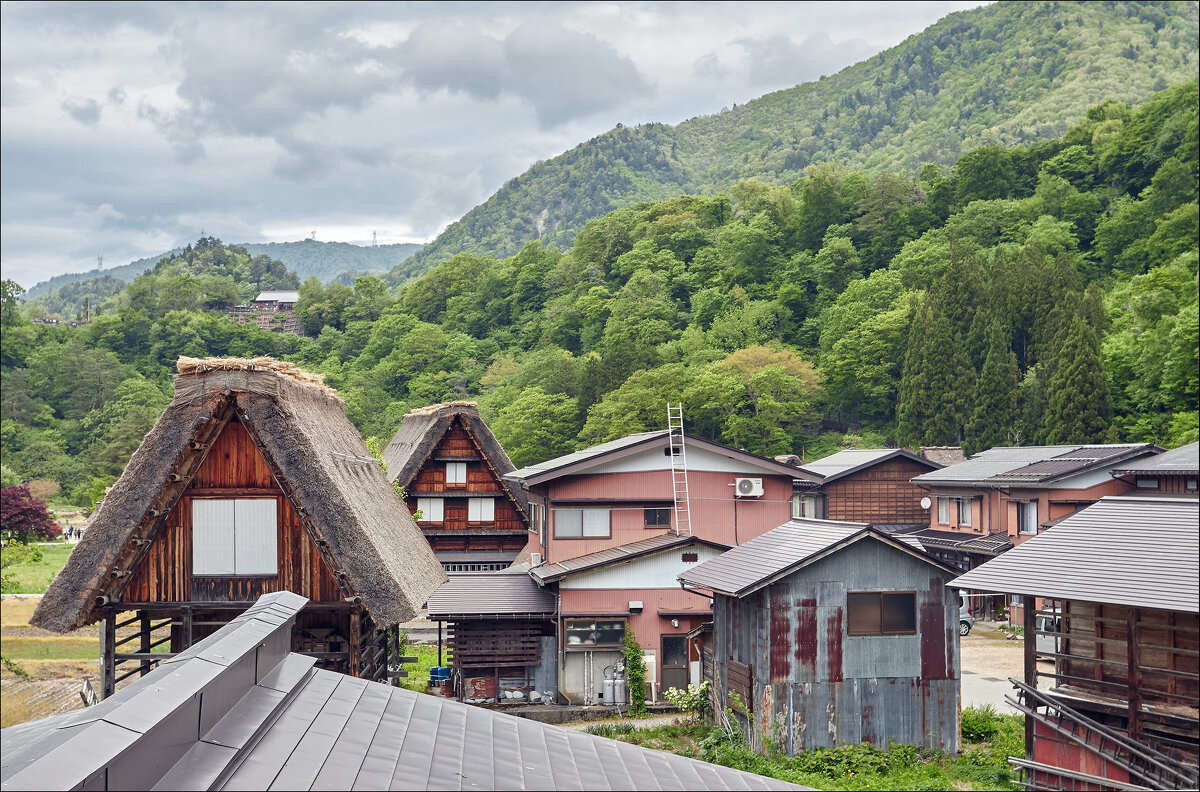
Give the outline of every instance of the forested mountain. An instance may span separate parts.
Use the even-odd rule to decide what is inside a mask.
[[[447,229],[407,263],[410,268],[428,267],[462,251],[502,256],[515,254],[529,240],[566,250],[586,221],[638,201],[666,199],[683,193],[713,194],[749,177],[771,184],[790,184],[811,164],[830,161],[871,170],[914,174],[925,163],[953,164],[963,152],[988,144],[1015,145],[1058,137],[1090,107],[1112,99],[1133,104],[1196,73],[1198,6],[1191,2],[1005,2],[952,14],[892,49],[819,81],[779,91],[714,115],[694,118],[675,127],[657,123],[614,129],[550,160],[537,163]]]
[[[388,276],[400,284],[416,273],[404,264],[421,246],[409,243],[391,244],[368,247],[338,242],[323,242],[308,239],[297,242],[274,243],[248,243],[240,245],[252,256],[265,256],[282,262],[302,279],[314,275],[326,284],[347,273],[392,273]],[[156,256],[138,260],[121,266],[55,276],[30,288],[25,297],[32,299],[58,290],[69,284],[98,281],[66,292],[45,302],[46,308],[62,303],[83,304],[78,295],[86,292],[99,294],[111,285],[111,279],[127,283],[151,268],[162,258],[176,255],[183,250],[178,248]]]
[[[0,348],[0,438],[5,478],[57,480],[75,500],[93,495],[113,480],[167,401],[176,357],[274,354],[324,374],[346,399],[348,414],[366,437],[389,438],[407,409],[449,399],[473,398],[516,464],[525,464],[635,431],[663,426],[665,400],[682,401],[690,431],[762,454],[794,452],[813,457],[853,444],[964,444],[970,451],[1010,443],[1146,440],[1172,446],[1198,439],[1198,313],[1198,81],[1193,80],[1156,94],[1138,108],[1112,101],[1093,108],[1061,137],[1022,147],[985,146],[966,153],[949,168],[930,163],[914,177],[821,163],[786,187],[746,179],[724,193],[639,203],[588,222],[567,254],[532,241],[508,259],[462,253],[393,293],[379,277],[359,277],[352,287],[306,279],[297,311],[310,338],[271,333],[207,311],[254,289],[297,280],[279,264],[207,238],[159,264],[105,304],[105,313],[81,328],[31,324],[22,316],[13,283],[5,281]]]

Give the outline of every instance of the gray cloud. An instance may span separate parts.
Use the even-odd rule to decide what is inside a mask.
[[[54,273],[88,269],[102,253],[107,264],[125,263],[195,239],[201,228],[231,242],[302,238],[314,226],[322,239],[366,240],[379,228],[381,242],[428,239],[524,170],[620,123],[679,121],[841,68],[924,28],[947,12],[972,4],[698,4],[618,3],[390,4],[169,4],[89,3],[0,4],[0,55],[3,107],[0,258],[5,274],[27,286]]]
[[[89,99],[71,98],[61,103],[62,109],[78,122],[88,126],[95,126],[100,121],[101,106],[95,99]]]

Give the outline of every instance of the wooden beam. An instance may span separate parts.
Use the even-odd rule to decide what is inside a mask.
[[[191,606],[183,606],[181,613],[181,645],[178,651],[184,651],[191,647],[193,640],[193,612]]]
[[[116,613],[112,610],[106,610],[101,630],[102,670],[102,698],[107,698],[115,692],[115,657]]]
[[[1036,690],[1038,673],[1036,656],[1036,618],[1037,612],[1034,595],[1023,595],[1023,639],[1024,661],[1024,679],[1025,683]],[[1025,715],[1024,722],[1026,760],[1033,761],[1034,757],[1034,718]],[[1027,702],[1027,706],[1033,709],[1033,702]]]
[[[1128,612],[1127,633],[1128,684],[1128,735],[1137,742],[1143,742],[1141,738],[1142,724],[1142,710],[1143,689],[1142,680],[1143,676],[1140,665],[1141,653],[1141,609],[1131,607]]]
[[[139,611],[140,654],[150,655],[151,650],[151,627],[149,615],[144,611]],[[144,676],[150,672],[152,665],[148,658],[141,661],[141,675]]]
[[[359,607],[355,607],[350,613],[350,631],[349,642],[350,650],[349,654],[350,663],[349,674],[354,677],[358,677],[360,673],[361,655],[361,614]]]

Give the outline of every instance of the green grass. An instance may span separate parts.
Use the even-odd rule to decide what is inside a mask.
[[[710,762],[824,790],[1018,790],[1006,757],[1023,753],[1023,726],[1021,717],[974,711],[968,707],[963,716],[987,722],[994,730],[989,741],[965,742],[963,751],[957,756],[897,744],[885,750],[864,744],[812,750],[791,758],[769,750],[766,755],[752,752],[744,743],[731,740],[718,728],[704,724],[639,729],[633,723],[601,724],[587,728],[587,732]]]
[[[19,662],[33,660],[94,661],[98,659],[98,637],[76,636],[51,637],[43,636],[17,636],[9,634],[3,637],[3,655],[7,659]]]
[[[65,543],[38,545],[42,555],[41,561],[13,565],[5,570],[5,577],[12,580],[11,586],[6,586],[3,593],[40,594],[45,592],[51,582],[64,565],[74,545]]]
[[[400,679],[401,687],[420,692],[426,692],[430,669],[438,664],[438,651],[436,645],[418,645],[410,644],[403,650],[403,654],[418,657],[418,663],[410,665],[406,664],[403,668],[410,675]],[[449,665],[449,650],[444,648],[443,655],[443,665]]]

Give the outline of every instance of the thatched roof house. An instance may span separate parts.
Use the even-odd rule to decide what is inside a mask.
[[[456,401],[410,410],[382,455],[390,478],[407,492],[409,509],[421,513],[419,524],[445,569],[456,572],[498,571],[513,562],[527,541],[528,522],[527,502],[523,491],[503,477],[515,467],[481,416],[474,402]]]
[[[140,446],[34,613],[31,624],[61,633],[112,615],[115,604],[128,611],[144,601],[160,607],[166,602],[252,599],[267,591],[302,588],[305,597],[324,590],[327,601],[360,605],[378,627],[407,621],[446,578],[394,489],[346,415],[342,399],[317,376],[270,358],[201,360],[180,358],[174,398]],[[276,575],[231,573],[227,581],[195,571],[191,513],[180,502],[253,497],[278,505],[278,558],[271,558]],[[218,465],[228,478],[214,486],[211,477]],[[322,581],[296,583],[302,573]]]

